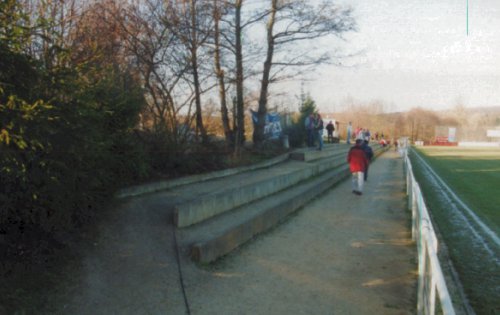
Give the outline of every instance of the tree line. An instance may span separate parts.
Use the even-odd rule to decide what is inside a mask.
[[[301,43],[329,35],[338,36],[357,28],[350,9],[334,5],[329,1],[320,1],[315,5],[305,0],[270,0],[266,1],[232,0],[88,0],[2,0],[0,5],[0,246],[3,254],[20,252],[19,247],[12,244],[36,239],[41,235],[53,237],[85,222],[95,209],[101,205],[118,186],[147,179],[160,171],[169,176],[185,167],[192,168],[212,163],[217,167],[220,160],[214,152],[215,148],[207,131],[203,110],[208,103],[217,104],[225,139],[224,150],[238,155],[246,138],[245,112],[252,94],[258,94],[258,123],[254,126],[252,140],[257,150],[264,142],[264,125],[271,85],[330,59],[326,53],[311,49]],[[259,81],[257,89],[246,86],[249,79]],[[262,36],[254,36],[255,30],[262,30]]]

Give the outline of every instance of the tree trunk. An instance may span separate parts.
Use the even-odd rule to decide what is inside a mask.
[[[191,63],[193,74],[193,80],[195,96],[196,114],[196,134],[201,133],[202,140],[203,144],[208,142],[207,134],[203,124],[201,104],[201,92],[199,80],[197,50],[198,50],[197,35],[196,7],[195,4],[196,0],[190,0],[191,12],[191,34],[192,38],[191,49]]]
[[[254,146],[257,148],[260,148],[264,140],[264,136],[265,120],[267,112],[267,104],[269,81],[272,64],[273,55],[274,51],[274,45],[273,28],[275,23],[275,19],[277,8],[277,0],[272,0],[272,4],[271,13],[267,26],[267,44],[268,46],[266,58],[264,65],[263,74],[261,82],[261,87],[259,99],[258,104],[258,121],[255,127],[253,135]]]
[[[226,142],[229,146],[232,146],[234,141],[230,125],[227,104],[225,86],[224,77],[224,73],[221,67],[220,58],[220,45],[219,22],[221,17],[220,12],[218,6],[218,0],[214,0],[214,37],[215,49],[214,56],[215,70],[218,81],[219,89],[220,109],[223,128],[225,136]]]
[[[245,132],[244,119],[244,109],[243,86],[244,77],[243,74],[243,59],[241,37],[242,37],[241,16],[241,11],[243,0],[237,0],[235,4],[235,31],[236,39],[235,38],[236,61],[236,117],[237,124],[235,127],[235,155],[240,155],[241,147],[245,140],[244,137]]]

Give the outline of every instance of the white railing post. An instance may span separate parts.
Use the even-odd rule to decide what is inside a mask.
[[[426,254],[426,248],[420,244],[418,247],[418,254],[419,258],[418,267],[418,297],[417,310],[417,314],[425,314],[425,293],[424,295],[425,283],[426,259],[425,260]],[[422,243],[421,238],[418,243]]]
[[[430,282],[431,286],[430,287],[431,291],[429,295],[430,297],[430,302],[429,313],[430,315],[434,315],[435,314],[436,302],[436,282],[434,274],[432,271],[432,262],[431,260],[431,265],[429,269],[431,269],[430,276]]]
[[[411,192],[412,192],[411,197],[412,220],[412,228],[413,226],[412,233],[412,237],[414,241],[416,240],[418,236],[417,235],[420,224],[419,216],[418,214],[417,199],[415,189],[414,187]]]
[[[438,247],[438,241],[432,225],[428,211],[424,201],[420,187],[413,174],[411,163],[406,149],[403,153],[406,168],[407,195],[411,201],[412,221],[412,239],[417,242],[418,262],[418,285],[417,314],[434,315],[436,310],[436,299],[440,299],[439,300],[443,314],[448,315],[456,315],[451,300],[437,255]]]

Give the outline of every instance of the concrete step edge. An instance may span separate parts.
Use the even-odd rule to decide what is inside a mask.
[[[279,156],[257,164],[235,168],[195,175],[187,176],[180,178],[169,180],[165,180],[128,187],[121,189],[115,194],[115,198],[122,198],[138,196],[145,194],[171,189],[179,186],[186,185],[198,182],[225,177],[240,173],[268,167],[281,163],[289,159],[290,153],[286,153]]]
[[[298,170],[268,179],[264,179],[259,182],[237,187],[227,187],[222,190],[214,192],[185,203],[176,206],[174,212],[174,224],[178,227],[186,227],[200,222],[244,204],[249,203],[288,188],[300,182],[317,175],[327,170],[338,167],[345,163],[345,156],[337,156],[332,158],[322,160],[303,169]]]
[[[249,184],[236,187],[228,187],[221,190],[212,192],[208,194],[195,199],[175,206],[174,213],[174,225],[178,227],[185,227],[196,224],[235,208],[284,190],[301,182],[331,169],[337,168],[345,163],[345,154],[330,157],[319,160],[315,163],[311,163],[309,167],[268,179],[263,179],[259,182]],[[375,156],[385,151],[383,147],[374,147],[374,152]]]
[[[209,263],[227,254],[259,234],[264,232],[278,224],[291,214],[301,208],[308,202],[347,177],[349,174],[348,165],[336,169],[332,172],[320,176],[311,183],[300,184],[293,188],[293,193],[288,192],[288,197],[277,204],[258,213],[253,217],[246,221],[233,226],[227,227],[216,236],[205,240],[199,241],[191,246],[191,256],[193,260],[202,263]],[[285,194],[281,192],[265,198],[279,198],[280,194]]]
[[[258,235],[268,230],[283,221],[287,216],[303,207],[306,203],[315,198],[350,175],[348,165],[336,168],[333,172],[320,176],[308,187],[304,191],[299,188],[307,186],[299,184],[295,187],[296,191],[286,200],[264,210],[242,223],[230,227],[226,227],[217,235],[205,240],[196,242],[191,246],[190,253],[192,259],[200,263],[210,263],[227,254],[236,248],[242,245]],[[381,146],[374,149],[374,160],[390,148]],[[265,198],[275,198],[280,194],[284,194],[283,191]]]

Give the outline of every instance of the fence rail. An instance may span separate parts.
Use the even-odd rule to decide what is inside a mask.
[[[406,145],[399,150],[403,156],[405,161],[407,192],[409,200],[409,207],[412,212],[412,238],[417,243],[418,255],[418,270],[419,268],[417,314],[434,315],[435,313],[449,315],[454,315],[455,311],[451,299],[437,255],[438,249],[438,242],[427,208],[424,201],[420,187],[414,176],[411,162],[408,156],[408,150]]]

